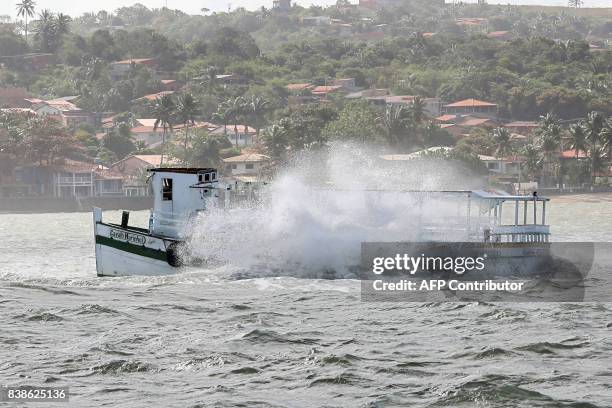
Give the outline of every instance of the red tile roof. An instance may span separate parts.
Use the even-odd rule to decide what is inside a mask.
[[[471,98],[445,105],[445,107],[497,107],[497,104]]]
[[[334,92],[342,88],[342,86],[336,85],[332,86],[316,86],[312,91],[313,94],[326,94]]]
[[[287,84],[286,87],[288,90],[292,90],[296,91],[308,89],[309,88],[313,86],[309,83],[290,83],[292,84]]]
[[[131,64],[133,63],[139,65],[137,64],[148,65],[156,63],[155,59],[151,58],[142,58],[140,59],[130,59],[118,61],[114,62],[114,64]]]
[[[490,119],[484,118],[480,118],[468,117],[457,124],[461,126],[465,126],[474,127],[486,124],[493,124],[494,122]]]
[[[509,33],[509,31],[494,31],[487,34],[487,36],[491,38],[495,38],[504,37],[508,35]]]
[[[443,122],[448,122],[454,120],[458,118],[457,115],[451,114],[447,114],[434,118],[438,121]]]
[[[502,126],[505,127],[514,127],[518,128],[522,127],[529,128],[533,128],[538,127],[538,123],[533,121],[513,121]]]
[[[154,101],[157,99],[167,95],[171,95],[175,92],[173,91],[164,91],[153,94],[145,95],[145,96],[135,99],[137,100],[141,100]]]
[[[576,158],[576,150],[572,149],[568,150],[564,150],[560,155],[561,158],[568,158],[566,159]],[[579,151],[578,154],[578,158],[585,158],[590,157],[583,151]]]

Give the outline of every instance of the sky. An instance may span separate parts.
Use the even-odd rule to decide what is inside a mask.
[[[167,1],[168,8],[179,9],[191,14],[200,14],[203,7],[216,11],[225,11],[231,4],[231,8],[244,7],[248,9],[257,9],[263,5],[270,9],[273,0],[139,0],[115,0],[93,1],[55,0],[35,0],[38,11],[47,8],[56,12],[62,12],[75,17],[85,12],[104,10],[114,10],[119,7],[126,6],[139,2],[150,8],[157,8],[165,6]],[[529,4],[567,6],[567,0],[488,0],[490,4],[496,3],[507,4]],[[0,0],[0,15],[16,16],[15,5],[19,0]],[[584,0],[585,6],[590,7],[612,7],[612,0]],[[324,5],[335,4],[336,0],[297,0],[297,3],[306,6],[311,4]],[[476,2],[471,0],[465,2]]]

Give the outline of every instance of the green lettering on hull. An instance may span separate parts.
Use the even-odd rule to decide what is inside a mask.
[[[95,240],[97,244],[108,246],[117,249],[145,257],[162,261],[167,262],[167,255],[165,251],[148,248],[144,246],[121,241],[115,240],[111,238],[98,235],[96,235]]]

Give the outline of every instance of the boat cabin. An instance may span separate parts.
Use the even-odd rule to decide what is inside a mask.
[[[508,195],[505,191],[495,190],[478,190],[468,193],[468,215],[471,215],[469,211],[473,199],[477,209],[477,225],[486,225],[482,229],[484,242],[549,242],[550,228],[546,223],[546,205],[550,198],[538,196],[536,192],[531,195]]]
[[[212,204],[212,200],[217,197],[218,183],[217,170],[213,168],[154,168],[148,170],[151,174],[149,181],[154,197],[154,204],[149,223],[149,233],[174,238],[181,238],[188,221]]]

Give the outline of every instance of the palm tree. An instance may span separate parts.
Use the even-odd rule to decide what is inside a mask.
[[[386,133],[388,142],[393,145],[397,145],[400,144],[402,137],[406,132],[409,113],[407,109],[404,105],[389,105],[378,119]]]
[[[224,136],[227,137],[227,127],[231,120],[231,114],[230,109],[227,103],[228,102],[224,102],[219,105],[216,112],[212,114],[211,121],[223,125],[224,129]]]
[[[36,30],[36,37],[40,44],[40,48],[43,52],[47,52],[51,50],[51,46],[53,42],[54,32],[55,19],[53,13],[47,9],[43,9],[39,14],[39,19]]]
[[[524,164],[524,169],[526,173],[529,178],[535,179],[540,170],[542,166],[542,162],[541,151],[538,146],[533,144],[529,144],[523,147],[522,152],[521,152],[525,159]]]
[[[607,120],[603,129],[601,130],[600,135],[601,140],[607,149],[607,159],[609,163],[612,159],[612,123],[608,120]]]
[[[62,13],[58,13],[55,18],[53,22],[54,33],[57,41],[61,41],[62,36],[70,32],[70,27],[71,17],[67,15]]]
[[[166,95],[156,99],[153,106],[152,112],[156,120],[155,119],[153,130],[156,131],[161,125],[162,129],[162,149],[160,163],[160,167],[163,163],[163,157],[166,149],[166,136],[168,130],[172,131],[173,127],[172,128],[171,118],[175,111],[175,105],[170,95]]]
[[[589,148],[589,152],[591,167],[591,184],[594,184],[595,173],[599,164],[597,160],[601,159],[602,153],[601,142],[602,144],[602,133],[605,124],[605,120],[602,114],[598,112],[591,112],[587,115],[587,119],[582,122],[582,126],[584,127]]]
[[[253,122],[252,122],[256,131],[256,135],[258,138],[260,130],[264,123],[265,118],[263,117],[269,108],[269,102],[263,98],[253,95],[248,103],[247,107],[250,115],[252,116]]]
[[[578,159],[581,151],[586,153],[588,147],[585,130],[583,126],[579,124],[575,124],[569,128],[570,142],[570,148],[575,151],[575,158]]]
[[[506,157],[512,153],[511,132],[506,128],[501,127],[493,130],[493,137],[495,144],[495,152],[498,157]]]
[[[214,66],[209,66],[200,76],[198,79],[200,80],[200,84],[206,88],[208,92],[212,92],[216,89],[218,81],[217,76],[219,72],[218,68]]]
[[[264,131],[264,143],[268,154],[277,165],[284,160],[289,144],[287,128],[283,124],[284,119],[277,124],[267,127]]]
[[[243,97],[237,97],[229,101],[228,105],[229,111],[229,115],[234,124],[235,141],[236,147],[238,147],[239,141],[238,122],[242,117],[246,110],[246,103]]]
[[[555,160],[555,156],[558,152],[561,145],[561,134],[562,130],[558,120],[555,116],[549,113],[541,118],[539,127],[536,131],[539,138],[539,143],[544,155],[544,162],[545,170],[552,178],[557,172],[558,160]]]
[[[28,18],[31,18],[34,14],[35,7],[36,3],[32,0],[22,0],[21,3],[17,3],[16,7],[17,9],[17,15],[25,18],[25,39],[27,44],[28,36]]]
[[[188,138],[189,138],[188,131],[188,125],[195,125],[195,117],[198,113],[198,109],[197,102],[192,95],[188,93],[180,97],[178,101],[177,108],[177,113],[181,120],[184,126],[184,147],[185,153],[187,152]]]
[[[420,124],[426,116],[425,109],[425,102],[421,96],[416,96],[413,101],[411,108],[411,112],[413,120],[416,124]]]

